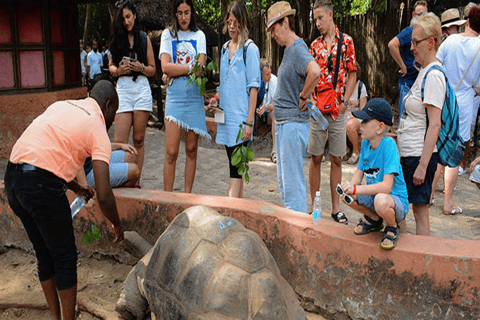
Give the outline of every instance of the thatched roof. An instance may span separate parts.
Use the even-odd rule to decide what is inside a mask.
[[[149,32],[149,31],[162,30],[170,23],[170,14],[172,9],[173,1],[171,0],[129,0],[135,7],[137,11],[137,18],[139,23],[144,31]],[[197,23],[199,28],[205,33],[207,40],[207,46],[216,46],[218,41],[217,32],[206,23],[197,15]],[[77,3],[89,3],[100,2],[99,0],[77,0]],[[110,0],[110,3],[115,4],[117,0]]]

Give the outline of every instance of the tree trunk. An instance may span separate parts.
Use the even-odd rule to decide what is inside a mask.
[[[85,48],[88,43],[88,35],[89,25],[91,24],[92,16],[92,4],[91,3],[87,4],[86,16],[85,21],[83,38],[83,42],[85,46]]]

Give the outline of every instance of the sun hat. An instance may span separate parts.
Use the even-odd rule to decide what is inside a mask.
[[[362,110],[358,110],[351,112],[356,118],[365,120],[376,119],[379,121],[384,123],[390,127],[393,123],[393,115],[391,107],[389,103],[383,98],[374,98],[369,100]]]
[[[295,9],[292,9],[289,3],[285,1],[279,1],[274,4],[268,9],[267,14],[267,30],[276,22],[283,18],[284,17],[290,15],[295,15],[296,11]]]
[[[468,6],[465,6],[464,11],[464,16],[465,18],[468,17],[468,16],[470,9],[476,6],[477,6],[477,4],[473,2],[471,2],[466,5]]]
[[[441,27],[443,28],[447,28],[453,25],[460,26],[464,25],[466,22],[466,20],[460,19],[459,9],[454,8],[446,10],[442,13],[441,18]]]

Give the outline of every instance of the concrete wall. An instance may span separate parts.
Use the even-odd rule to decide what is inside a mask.
[[[401,235],[397,247],[390,252],[379,248],[381,233],[358,236],[354,235],[351,226],[345,226],[323,218],[320,226],[313,226],[310,216],[298,213],[263,202],[212,196],[194,195],[132,189],[115,189],[119,212],[126,230],[135,230],[153,244],[176,215],[192,205],[201,204],[209,206],[227,216],[231,216],[261,236],[274,257],[283,275],[298,294],[306,308],[312,310],[319,308],[333,312],[345,312],[354,319],[480,319],[480,247],[478,242],[408,235]],[[81,210],[75,218],[74,224],[78,240],[90,226],[92,222],[99,226],[104,235],[100,243],[94,246],[78,246],[81,252],[100,252],[133,263],[134,259],[122,256],[122,247],[111,245],[112,236],[98,207]],[[0,244],[30,248],[19,221],[11,212],[6,202],[3,186],[0,185]]]
[[[30,123],[39,115],[51,104],[59,100],[76,99],[81,99],[87,97],[87,87],[82,87],[52,92],[12,95],[6,95],[0,96],[0,159],[8,159],[13,145]]]

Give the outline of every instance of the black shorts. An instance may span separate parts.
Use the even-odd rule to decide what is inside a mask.
[[[77,255],[70,208],[66,194],[67,186],[64,180],[47,171],[35,167],[18,164],[13,164],[9,162],[7,168],[5,176],[5,189],[10,207],[21,220],[35,251],[37,262],[37,270],[40,281],[45,281],[55,277],[56,286],[58,290],[66,290],[77,284],[77,275],[76,271]]]
[[[432,185],[437,166],[437,161],[438,157],[437,153],[433,153],[432,155],[426,171],[424,183],[420,185],[416,186],[413,183],[413,176],[416,169],[419,163],[420,157],[401,157],[400,161],[402,168],[407,189],[409,203],[416,204],[429,204],[432,190]]]
[[[238,174],[238,168],[232,165],[231,163],[232,155],[236,147],[241,146],[242,144],[245,146],[250,146],[252,142],[252,140],[248,140],[241,143],[239,144],[231,147],[225,146],[226,148],[228,158],[229,162],[229,166],[230,178],[241,179],[242,179],[242,176]]]

